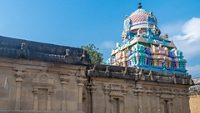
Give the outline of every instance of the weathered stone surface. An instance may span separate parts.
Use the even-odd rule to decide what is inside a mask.
[[[18,59],[10,59],[0,58],[0,76],[1,80],[0,93],[0,112],[11,113],[25,113],[50,112],[54,113],[65,112],[78,112],[78,86],[77,79],[81,77],[82,78],[86,78],[85,74],[86,66],[79,65],[57,64],[49,63],[47,62],[33,61]],[[18,69],[24,69],[22,73],[18,73]]]

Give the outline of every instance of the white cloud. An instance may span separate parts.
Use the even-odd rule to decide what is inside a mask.
[[[179,21],[175,21],[177,22],[174,22],[166,24],[161,25],[161,28],[160,26],[162,33],[162,34],[166,34],[167,33],[171,36],[178,34],[181,32],[182,32],[182,27],[184,23],[185,22]]]
[[[101,48],[106,49],[113,49],[115,47],[115,43],[112,41],[103,41],[105,42],[101,43]]]
[[[184,38],[187,39],[189,40],[187,41],[193,41],[200,40],[200,18],[192,18],[191,20],[187,21],[184,25],[182,30],[184,34]]]
[[[181,32],[177,35],[172,36],[171,39],[175,41],[174,42],[178,49],[182,50],[183,51],[186,58],[189,59],[190,59],[197,56],[198,55],[200,55],[200,18],[193,18],[189,20],[183,24],[181,28]]]

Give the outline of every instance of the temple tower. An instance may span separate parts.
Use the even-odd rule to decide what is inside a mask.
[[[113,65],[129,67],[136,67],[141,68],[146,70],[150,70],[160,72],[166,72],[172,74],[186,74],[187,72],[185,68],[186,62],[181,51],[177,49],[173,42],[168,39],[168,34],[164,35],[165,36],[161,35],[161,32],[157,25],[157,20],[155,15],[151,12],[144,10],[139,2],[138,9],[135,11],[129,16],[124,20],[124,25],[122,33],[122,40],[121,44],[117,43],[115,48],[112,50],[111,57],[109,60],[109,64]]]

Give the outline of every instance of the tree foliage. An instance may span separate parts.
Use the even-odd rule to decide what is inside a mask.
[[[91,60],[91,63],[94,64],[99,64],[103,62],[103,54],[99,52],[99,48],[98,48],[93,44],[89,44],[85,46],[81,46],[81,48],[85,50],[86,52],[87,50],[87,54],[88,53]]]

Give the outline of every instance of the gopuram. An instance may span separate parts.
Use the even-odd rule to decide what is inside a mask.
[[[165,36],[161,36],[161,32],[158,27],[157,24],[157,20],[155,16],[154,16],[152,12],[149,12],[143,9],[142,8],[141,4],[139,4],[138,9],[134,12],[128,17],[124,20],[124,28],[122,34],[122,40],[123,42],[121,44],[117,43],[116,48],[112,51],[112,55],[110,59],[110,64],[113,65],[142,68],[142,69],[154,71],[167,73],[174,74],[186,74],[186,68],[185,70],[186,61],[183,56],[183,53],[177,49],[173,42],[168,39],[168,35],[166,34]]]
[[[161,37],[161,33],[158,27],[156,18],[152,13],[143,9],[140,3],[138,9],[125,19],[123,33],[123,42],[116,47],[113,51],[108,65],[100,64],[94,65],[90,63],[90,59],[86,51],[78,48],[42,43],[0,36],[0,113],[190,113],[189,102],[189,87],[194,84],[185,67],[186,61],[183,57],[183,53],[176,48],[173,42],[169,40],[167,35]]]

